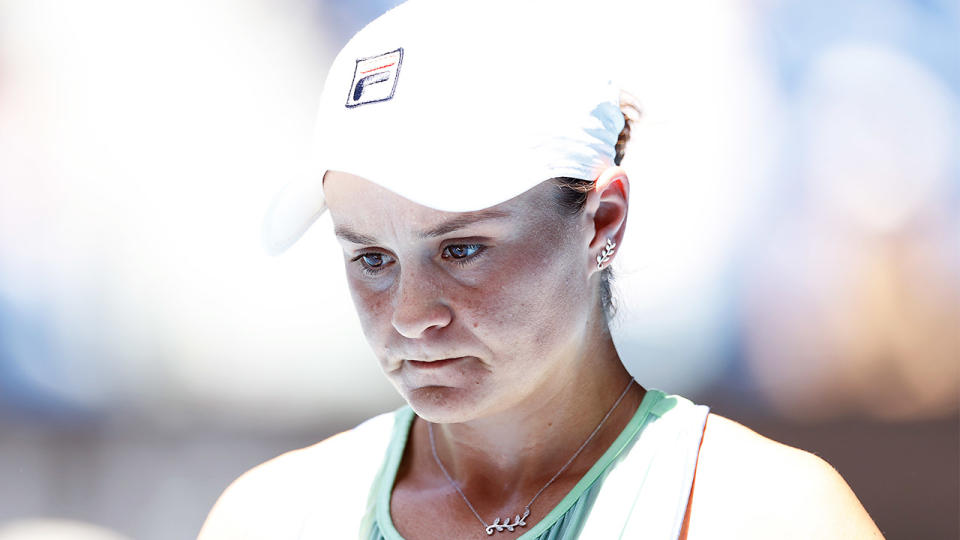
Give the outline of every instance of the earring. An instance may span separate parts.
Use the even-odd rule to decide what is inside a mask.
[[[597,261],[597,266],[598,270],[602,268],[603,263],[607,262],[612,255],[613,255],[615,251],[616,243],[612,241],[612,240],[609,236],[606,240],[606,245],[596,259]]]

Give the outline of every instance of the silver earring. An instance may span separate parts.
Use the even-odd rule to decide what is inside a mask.
[[[603,263],[607,262],[612,255],[613,255],[615,251],[616,243],[612,241],[612,240],[609,236],[606,240],[606,245],[596,259],[597,261],[597,266],[598,270],[602,268]]]

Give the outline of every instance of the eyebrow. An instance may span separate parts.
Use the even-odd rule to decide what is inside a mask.
[[[498,210],[492,210],[464,213],[448,220],[429,230],[418,233],[418,237],[423,239],[436,237],[444,235],[466,227],[475,223],[488,220],[505,218],[510,217],[509,213]]]
[[[370,236],[361,234],[355,231],[347,225],[339,225],[335,227],[335,235],[354,244],[367,245],[377,244],[378,243],[376,239]]]
[[[481,211],[464,213],[441,223],[431,229],[417,233],[418,237],[422,239],[433,238],[447,234],[482,221],[510,217],[509,213],[494,209]],[[371,236],[359,233],[346,225],[337,225],[335,229],[335,235],[352,243],[370,245],[378,243],[377,239]]]

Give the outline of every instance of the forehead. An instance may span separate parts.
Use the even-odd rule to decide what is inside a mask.
[[[324,177],[323,189],[328,207],[338,231],[344,227],[354,230],[390,225],[391,228],[415,231],[417,236],[425,238],[439,236],[474,223],[485,222],[529,222],[557,216],[553,203],[555,186],[549,182],[543,182],[518,196],[491,207],[470,212],[447,212],[434,209],[416,203],[359,176],[338,171],[328,171]]]

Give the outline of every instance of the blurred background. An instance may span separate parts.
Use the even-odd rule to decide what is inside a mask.
[[[401,403],[367,351],[346,287],[338,249],[325,218],[283,257],[269,258],[260,248],[260,219],[273,194],[300,171],[308,154],[317,98],[334,54],[356,30],[398,2],[387,0],[0,0],[0,538],[193,539],[219,493],[241,472],[277,454],[311,444]],[[957,539],[960,510],[960,43],[960,6],[949,0],[741,0],[718,2],[624,0],[610,9],[611,26],[557,38],[607,43],[623,72],[616,74],[644,108],[623,162],[633,181],[629,230],[614,266],[620,310],[613,335],[631,371],[643,385],[682,394],[775,439],[814,452],[831,462],[850,484],[888,539]]]

